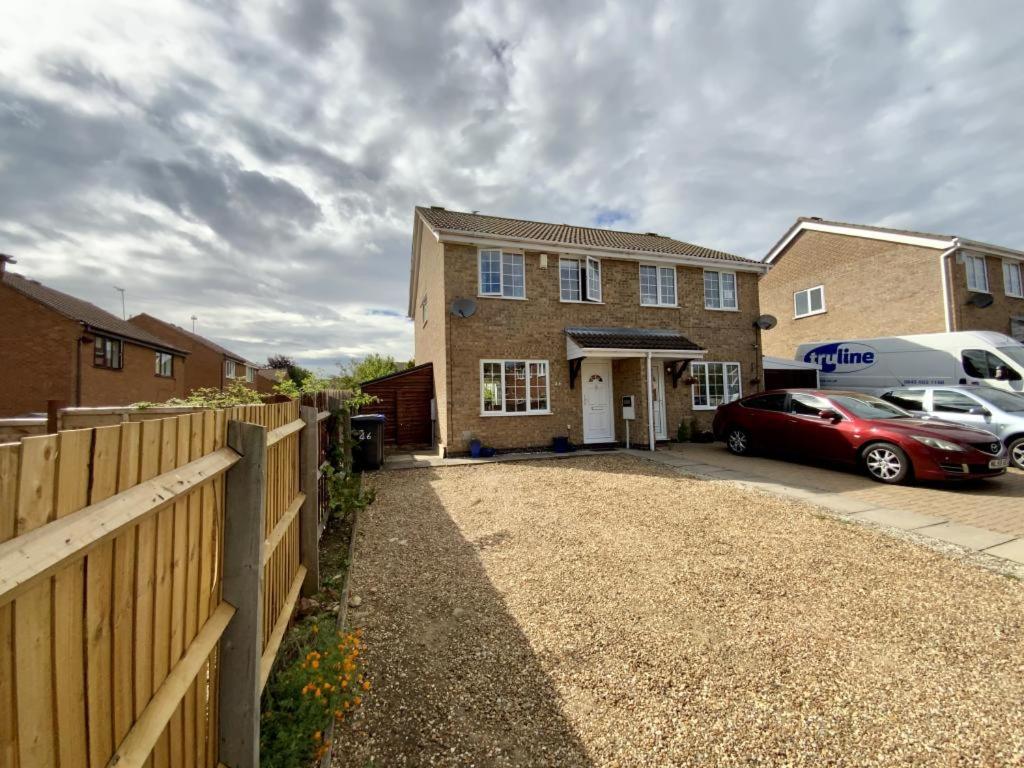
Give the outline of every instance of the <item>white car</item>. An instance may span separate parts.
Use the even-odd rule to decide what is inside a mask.
[[[1006,445],[1011,463],[1018,469],[1024,469],[1024,396],[985,386],[912,386],[889,390],[882,394],[882,398],[914,414],[984,429],[996,434]]]

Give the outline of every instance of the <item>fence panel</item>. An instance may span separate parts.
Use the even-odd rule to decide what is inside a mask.
[[[115,424],[26,438],[19,443],[0,446],[0,765],[13,768],[152,765],[215,768],[219,760],[219,641],[236,610],[221,598],[224,579],[225,471],[241,459],[226,443],[229,420],[243,420],[265,427],[266,442],[261,595],[259,602],[258,688],[265,684],[307,575],[300,544],[304,527],[319,537],[323,505],[315,503],[309,523],[300,512],[306,497],[300,487],[300,453],[304,424],[296,401],[218,410],[201,409],[137,420],[110,413],[95,414],[97,419],[121,418]],[[321,418],[305,434],[315,434],[311,455],[318,460],[327,451]]]

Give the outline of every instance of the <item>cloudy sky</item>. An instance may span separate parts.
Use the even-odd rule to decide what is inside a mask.
[[[758,259],[799,214],[946,232],[1024,248],[1024,11],[1018,2],[773,2],[706,0],[691,2],[472,2],[373,0],[145,0],[4,0],[0,6],[0,250],[19,259],[17,270],[120,313],[115,285],[126,287],[129,314],[145,311],[186,326],[198,315],[199,330],[256,360],[281,351],[328,371],[340,360],[378,350],[404,359],[412,352],[412,330],[405,313],[413,205],[430,204],[525,218],[658,232]]]

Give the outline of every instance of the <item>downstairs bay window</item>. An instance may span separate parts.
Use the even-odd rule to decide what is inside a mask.
[[[691,374],[696,381],[692,386],[692,402],[694,410],[712,410],[724,403],[728,403],[740,398],[742,394],[740,381],[741,367],[739,363],[695,362],[691,364]]]
[[[482,360],[481,365],[481,415],[545,414],[550,412],[548,361],[534,360]]]

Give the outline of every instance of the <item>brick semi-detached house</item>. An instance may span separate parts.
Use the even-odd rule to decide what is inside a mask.
[[[717,405],[758,389],[762,378],[759,343],[757,277],[767,269],[763,264],[652,233],[640,234],[456,212],[437,207],[417,207],[414,214],[409,313],[415,323],[415,363],[433,365],[437,440],[444,453],[465,453],[472,438],[499,449],[550,446],[555,436],[567,436],[576,444],[610,444],[626,440],[621,397],[636,397],[635,418],[630,424],[631,441],[639,445],[674,437],[680,423],[695,418],[701,428],[708,428]]]
[[[185,388],[187,393],[200,388],[213,388],[222,389],[234,383],[242,383],[251,388],[267,392],[272,391],[273,384],[265,378],[256,376],[259,366],[228,350],[209,339],[178,326],[144,313],[130,317],[129,322],[145,330],[168,340],[190,353],[188,365],[185,374]]]
[[[94,305],[6,270],[10,258],[0,257],[0,417],[45,412],[48,399],[72,406],[118,406],[140,401],[160,401],[184,395],[185,352],[172,343],[107,312]]]
[[[799,218],[771,250],[765,261],[772,269],[759,280],[761,310],[778,318],[778,326],[763,334],[766,354],[793,359],[797,346],[809,342],[954,331],[983,330],[1000,332],[1024,341],[1024,252],[954,236],[827,221],[815,218]]]

